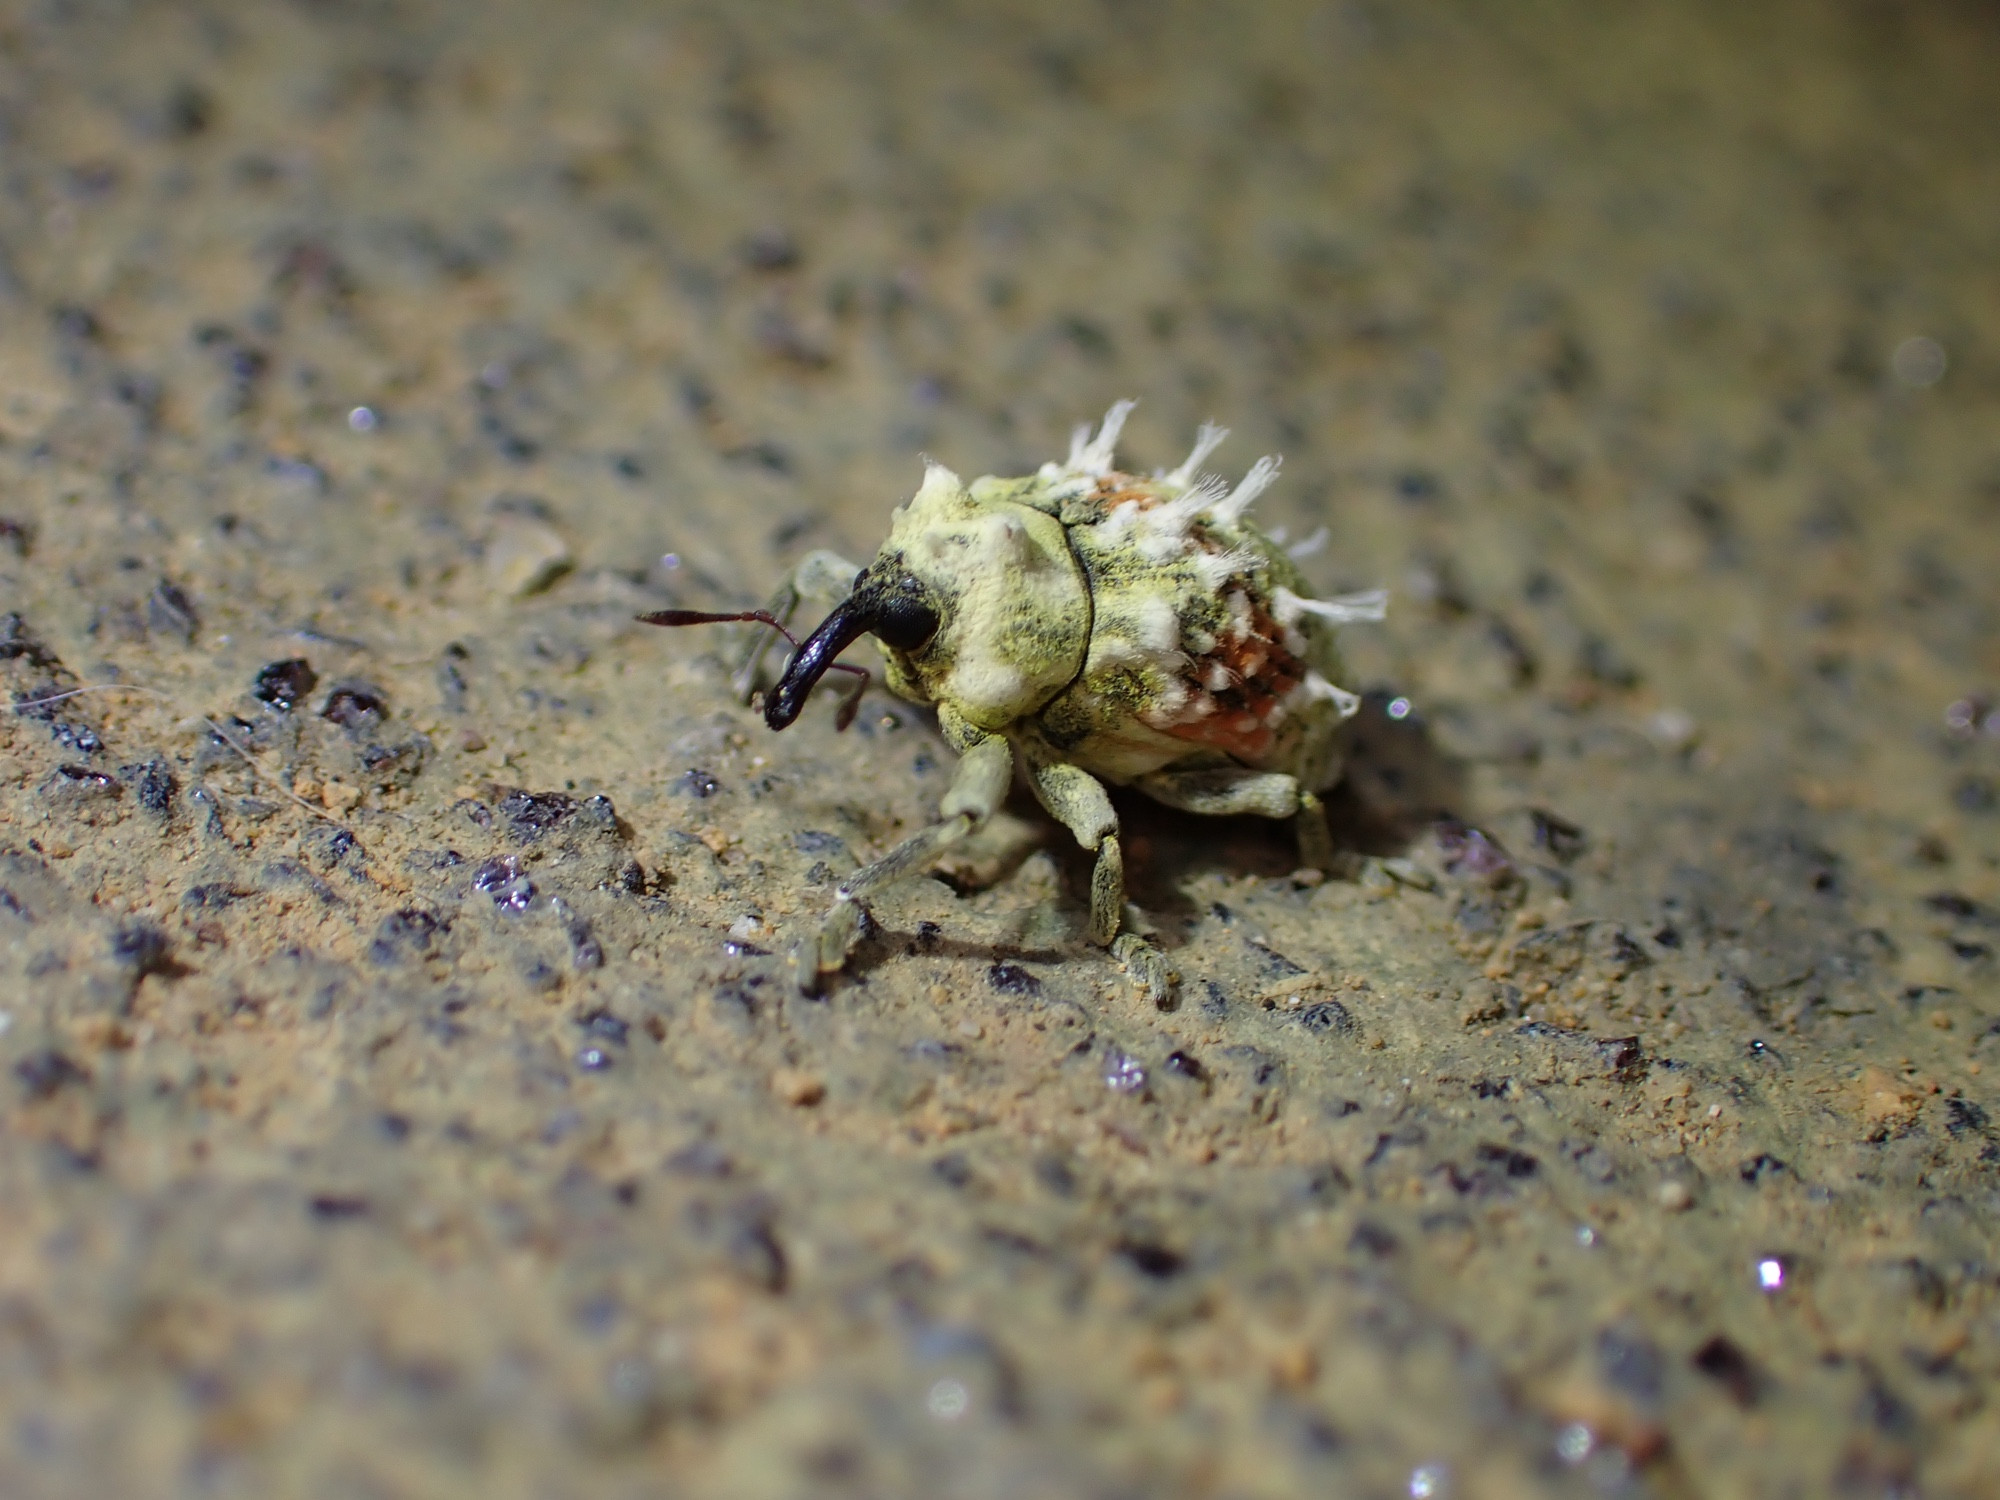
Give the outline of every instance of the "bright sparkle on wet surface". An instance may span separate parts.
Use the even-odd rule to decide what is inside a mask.
[[[955,1421],[964,1415],[969,1406],[969,1394],[961,1381],[947,1378],[936,1381],[930,1388],[926,1397],[926,1407],[931,1416],[941,1421]]]
[[[1558,1456],[1565,1462],[1573,1465],[1580,1463],[1589,1456],[1595,1445],[1594,1435],[1588,1426],[1580,1422],[1574,1422],[1561,1429],[1557,1436],[1555,1445]]]
[[[1782,1260],[1775,1257],[1764,1257],[1757,1262],[1756,1271],[1759,1288],[1770,1293],[1782,1288],[1785,1280],[1785,1268]]]
[[[1409,1478],[1408,1493],[1412,1500],[1437,1500],[1445,1494],[1448,1472],[1443,1464],[1432,1463],[1419,1466],[1413,1470]]]
[[[1389,719],[1400,721],[1408,717],[1413,711],[1413,705],[1410,699],[1406,697],[1398,696],[1389,703],[1386,710]]]
[[[1578,1245],[1584,1248],[1592,1248],[1597,1242],[1597,1234],[1590,1226],[1578,1226],[1575,1232],[1575,1237]]]

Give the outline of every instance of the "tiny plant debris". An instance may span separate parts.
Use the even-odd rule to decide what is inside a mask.
[[[1000,809],[1019,761],[1040,803],[1095,857],[1087,934],[1112,952],[1156,1004],[1168,1004],[1176,977],[1126,905],[1119,825],[1104,784],[1130,786],[1177,810],[1293,820],[1305,866],[1327,869],[1332,853],[1319,795],[1341,776],[1345,726],[1360,700],[1341,686],[1334,627],[1383,618],[1386,592],[1312,598],[1292,554],[1245,515],[1278,474],[1278,459],[1261,458],[1234,487],[1200,468],[1227,432],[1204,424],[1189,456],[1174,470],[1142,478],[1114,467],[1114,445],[1134,402],[1119,401],[1096,430],[1077,428],[1067,457],[1023,478],[982,477],[969,484],[932,462],[912,501],[894,511],[887,541],[865,569],[823,550],[805,556],[763,610],[730,613],[666,610],[638,617],[663,626],[751,620],[762,625],[740,665],[734,686],[750,702],[767,649],[805,600],[834,607],[792,656],[762,705],[767,725],[781,731],[797,718],[811,689],[827,671],[860,672],[835,659],[864,633],[875,636],[893,692],[936,709],[940,730],[961,758],[935,822],[840,884],[830,911],[792,950],[798,988],[809,995],[842,966],[867,924],[865,901],[892,883],[920,875]],[[840,709],[840,726],[850,722],[866,673]]]

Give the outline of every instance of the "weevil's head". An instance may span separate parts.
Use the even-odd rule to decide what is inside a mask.
[[[842,603],[800,648],[765,705],[768,724],[781,729],[795,719],[809,690],[845,647],[863,634],[874,634],[883,650],[889,686],[906,699],[950,707],[976,727],[995,732],[1040,708],[1080,673],[1091,627],[1087,585],[1055,517],[1007,498],[975,498],[951,471],[931,464],[916,497],[895,512],[889,537]]]

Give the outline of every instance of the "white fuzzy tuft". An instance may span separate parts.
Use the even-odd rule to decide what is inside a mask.
[[[1222,498],[1225,492],[1222,482],[1209,475],[1175,498],[1153,507],[1146,513],[1145,524],[1154,533],[1163,536],[1184,537],[1195,519],[1206,512]]]
[[[1231,578],[1247,572],[1256,564],[1257,556],[1245,548],[1223,552],[1197,552],[1189,560],[1189,564],[1206,590],[1211,593],[1219,591]]]
[[[1069,464],[1070,468],[1099,476],[1112,470],[1117,440],[1127,419],[1137,403],[1132,400],[1119,400],[1109,408],[1094,438],[1090,437],[1088,426],[1078,428],[1073,435]]]
[[[959,475],[943,465],[926,458],[924,478],[915,497],[917,505],[934,504],[949,499],[956,495],[962,487]]]
[[[1323,550],[1330,536],[1329,528],[1322,525],[1306,538],[1286,549],[1289,557],[1295,560],[1300,560],[1314,555]],[[1282,544],[1285,538],[1275,531],[1270,534],[1273,540]]]
[[[1199,429],[1196,443],[1186,460],[1172,472],[1162,476],[1167,483],[1185,487],[1193,481],[1202,463],[1229,436],[1229,429],[1205,421]]]
[[[1342,719],[1351,718],[1358,710],[1362,701],[1358,696],[1332,683],[1317,671],[1309,671],[1296,693],[1302,692],[1312,699],[1324,699],[1333,701]]]
[[[1325,600],[1302,597],[1281,586],[1273,593],[1273,614],[1281,624],[1289,626],[1296,623],[1303,615],[1310,614],[1336,624],[1364,621],[1379,621],[1385,618],[1388,590],[1376,589]]]
[[[1228,617],[1223,629],[1223,638],[1230,641],[1241,641],[1253,633],[1254,619],[1248,594],[1239,589],[1227,595],[1224,602]]]
[[[1258,460],[1230,494],[1210,507],[1209,513],[1217,520],[1226,523],[1234,523],[1277,477],[1281,460],[1270,455]]]

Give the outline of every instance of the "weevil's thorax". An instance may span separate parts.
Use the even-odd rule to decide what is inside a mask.
[[[898,694],[914,701],[947,705],[976,727],[997,732],[1034,713],[1075,679],[1082,669],[1090,633],[1091,607],[1087,584],[1056,517],[1007,493],[970,492],[951,471],[932,464],[913,501],[895,512],[888,540],[857,584],[857,590],[891,579],[913,580],[940,621],[934,637],[913,651],[884,648],[888,685]]]

